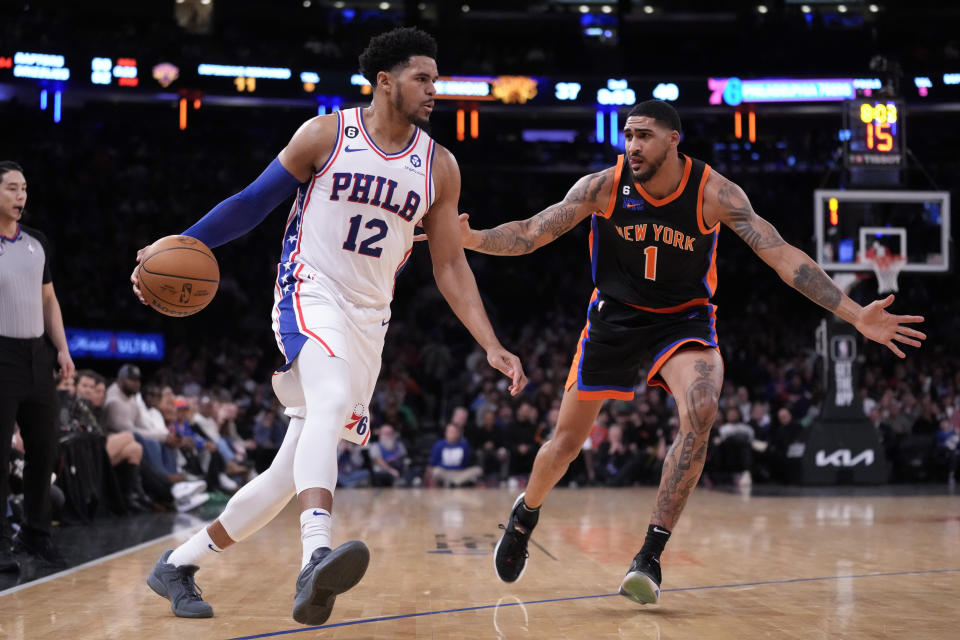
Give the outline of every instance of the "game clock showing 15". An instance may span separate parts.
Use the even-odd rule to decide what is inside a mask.
[[[857,100],[846,103],[846,146],[845,146],[847,165],[883,168],[896,168],[902,166],[904,146],[904,112],[901,104],[896,101]]]
[[[898,110],[895,103],[881,103],[872,105],[868,103],[862,103],[859,108],[861,121],[865,126],[865,143],[867,149],[882,152],[890,152],[894,145],[894,135],[898,117]]]

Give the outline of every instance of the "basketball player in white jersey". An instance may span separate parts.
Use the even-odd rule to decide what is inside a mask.
[[[337,476],[336,448],[340,436],[365,445],[370,431],[367,408],[379,370],[395,278],[410,255],[415,224],[427,231],[436,284],[458,317],[486,351],[489,363],[511,379],[510,391],[516,396],[527,383],[519,359],[501,346],[489,322],[461,245],[458,218],[460,175],[454,156],[425,133],[434,102],[437,74],[435,41],[426,32],[404,27],[373,38],[360,60],[361,71],[374,87],[372,105],[307,120],[263,174],[242,192],[220,204],[186,232],[214,248],[249,231],[295,191],[296,200],[287,220],[275,284],[273,327],[287,366],[274,377],[274,389],[292,417],[286,437],[271,467],[235,494],[218,519],[175,550],[164,552],[147,581],[154,591],[171,600],[173,612],[180,617],[211,617],[213,608],[199,597],[193,573],[220,551],[264,527],[296,494],[301,514],[302,559],[293,610],[294,620],[309,625],[323,624],[330,615],[336,595],[353,587],[364,575],[370,556],[363,542],[352,541],[330,550],[331,513]],[[132,276],[135,293],[140,294],[135,270]]]

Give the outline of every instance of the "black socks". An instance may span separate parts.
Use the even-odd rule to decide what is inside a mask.
[[[651,554],[658,558],[661,554],[671,534],[670,531],[658,525],[649,524],[644,543],[640,551],[641,554]]]
[[[537,525],[540,513],[540,507],[533,509],[527,506],[525,502],[522,500],[515,511],[517,521],[522,525],[529,530],[531,530]]]

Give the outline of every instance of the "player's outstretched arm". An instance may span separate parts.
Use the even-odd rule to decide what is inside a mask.
[[[852,324],[866,337],[886,346],[899,357],[905,357],[896,342],[919,348],[926,335],[903,324],[924,321],[922,316],[891,315],[884,310],[894,301],[892,295],[863,307],[845,295],[821,267],[804,252],[785,242],[773,226],[754,212],[747,196],[739,186],[713,171],[708,179],[704,195],[704,222],[709,229],[717,222],[723,222],[742,238],[762,260],[777,272],[781,279],[814,302]]]
[[[455,160],[450,152],[437,145],[434,179],[437,187],[437,199],[422,221],[429,244],[435,280],[440,291],[456,315],[486,352],[489,364],[511,379],[510,391],[513,396],[519,394],[526,385],[527,380],[518,357],[505,349],[497,338],[487,316],[472,272],[466,260],[461,242],[457,211],[460,189],[460,174]]]
[[[461,236],[464,247],[482,253],[497,255],[521,255],[529,253],[555,240],[595,212],[605,208],[611,191],[615,186],[613,182],[614,168],[609,169],[582,177],[570,190],[562,201],[552,205],[526,220],[512,221],[487,230],[476,230],[469,227],[466,215],[461,216]]]

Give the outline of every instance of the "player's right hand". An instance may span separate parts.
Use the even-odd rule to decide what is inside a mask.
[[[473,240],[473,231],[469,224],[469,213],[459,213],[459,219],[461,239],[462,246],[466,249],[474,249]],[[419,242],[428,240],[427,234],[423,233],[418,233],[413,236],[413,242]]]
[[[140,264],[150,246],[149,244],[148,246],[143,248],[138,251],[136,258],[137,265],[134,268],[131,274],[130,279],[133,291],[136,296],[142,304],[146,305],[147,303],[143,296],[139,287],[139,270]]]
[[[469,213],[460,213],[459,218],[461,240],[462,246],[466,249],[475,249],[478,243],[474,241],[474,233],[469,224]]]
[[[528,381],[519,358],[502,347],[496,347],[487,351],[487,358],[490,365],[511,379],[511,384],[509,390],[512,396],[517,396],[525,387]]]

